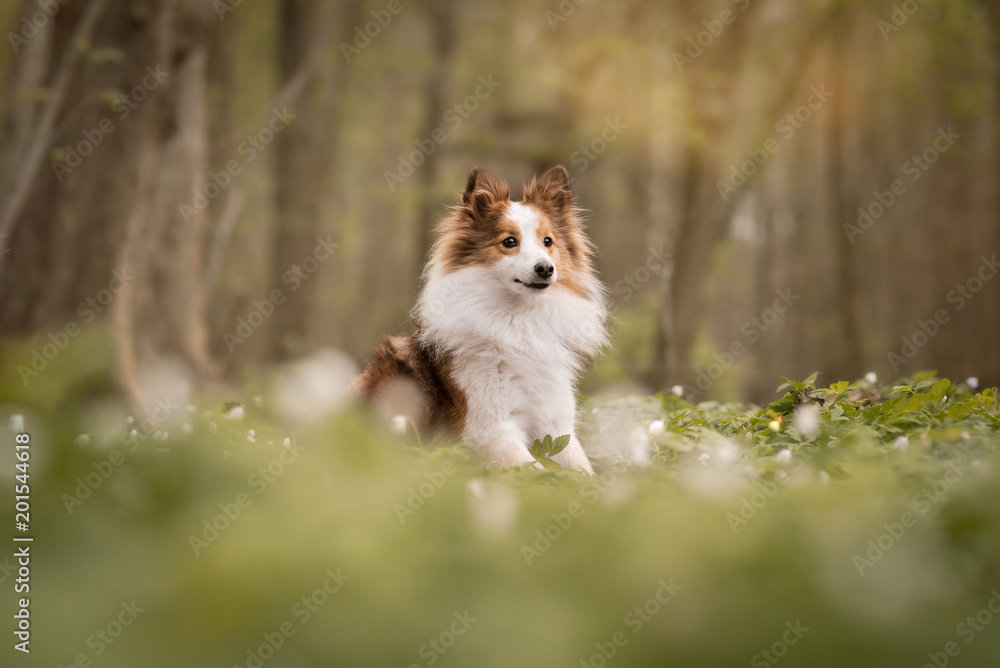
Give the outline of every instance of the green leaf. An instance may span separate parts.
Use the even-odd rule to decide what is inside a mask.
[[[552,449],[550,453],[553,456],[558,454],[567,447],[572,437],[568,434],[557,437],[555,440]]]

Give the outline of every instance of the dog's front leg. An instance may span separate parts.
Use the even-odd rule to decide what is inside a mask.
[[[552,402],[553,418],[549,432],[554,437],[570,434],[570,443],[560,452],[551,458],[565,468],[575,469],[593,476],[593,469],[588,457],[575,433],[575,397],[571,386],[563,392],[557,394],[557,399]]]
[[[502,363],[497,364],[495,355],[486,355],[465,360],[456,371],[457,378],[467,400],[463,438],[485,465],[512,468],[533,463],[540,468],[528,448],[528,436],[520,425],[511,418],[511,387]]]

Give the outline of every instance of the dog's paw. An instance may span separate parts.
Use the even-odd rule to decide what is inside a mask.
[[[532,468],[543,469],[545,468],[533,457],[525,446],[516,442],[500,442],[481,449],[481,454],[488,468],[499,468],[503,469],[518,468],[526,465]]]
[[[576,436],[572,436],[569,444],[560,452],[551,458],[563,467],[577,470],[591,476],[593,475],[593,468],[582,446]]]

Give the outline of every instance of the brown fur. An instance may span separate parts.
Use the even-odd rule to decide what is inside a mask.
[[[422,430],[461,433],[466,411],[466,397],[451,380],[449,356],[418,341],[419,329],[408,337],[385,337],[375,349],[371,360],[357,383],[362,396],[367,401],[379,404],[379,398],[392,394],[391,387],[396,380],[409,381],[422,396],[417,417]],[[518,248],[507,249],[501,243],[507,236],[520,237],[520,227],[506,219],[505,214],[511,202],[508,185],[478,169],[472,169],[461,201],[441,223],[437,229],[438,240],[432,252],[432,260],[448,273],[470,265],[488,265],[508,254],[518,253]],[[594,274],[593,263],[594,247],[586,236],[570,185],[570,175],[564,167],[558,165],[525,186],[523,202],[536,208],[541,215],[537,232],[540,242],[547,236],[554,240],[549,252],[559,272],[558,282],[551,288],[571,290],[586,298],[593,298],[584,279]],[[390,414],[405,412],[390,405]]]
[[[503,247],[500,242],[509,235],[519,239],[520,229],[504,217],[511,200],[507,183],[474,168],[470,174],[462,201],[437,228],[438,242],[434,250],[434,257],[447,272],[473,265],[487,266],[508,254],[518,253],[518,248],[508,249]],[[561,276],[553,289],[568,289],[586,298],[590,297],[582,279],[593,274],[592,262],[595,251],[584,230],[570,185],[570,175],[564,167],[557,166],[531,181],[524,189],[523,202],[534,207],[541,215],[537,233],[540,242],[547,236],[554,240],[549,252]]]
[[[461,433],[466,409],[466,399],[463,393],[451,380],[449,371],[451,360],[447,354],[430,349],[419,341],[419,328],[408,337],[386,336],[374,349],[372,359],[359,379],[358,386],[364,401],[378,404],[391,380],[399,379],[412,381],[421,394],[420,415],[408,416],[415,420],[421,430],[433,433],[450,432],[457,434]],[[389,406],[390,412],[395,412],[396,408]]]

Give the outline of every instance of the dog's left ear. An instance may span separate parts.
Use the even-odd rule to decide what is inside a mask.
[[[558,165],[548,170],[541,176],[533,179],[524,192],[524,202],[538,205],[547,204],[553,205],[560,209],[566,209],[573,205],[574,198],[570,183],[570,175],[564,166]]]

